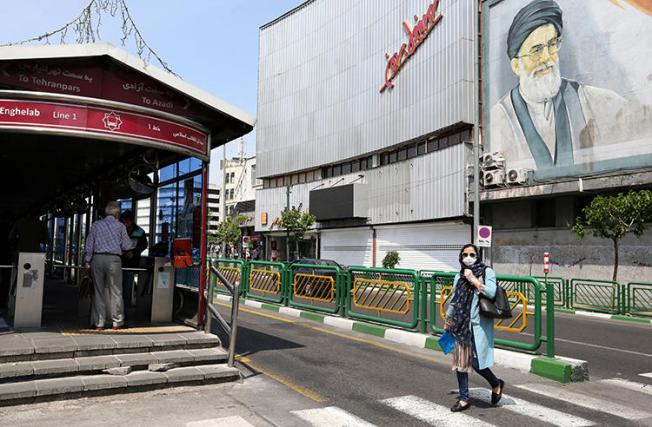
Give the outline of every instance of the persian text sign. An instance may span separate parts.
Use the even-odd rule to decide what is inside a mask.
[[[436,13],[439,5],[439,0],[435,0],[429,7],[424,15],[420,18],[415,14],[414,19],[415,23],[412,27],[407,20],[403,23],[403,27],[409,38],[408,43],[403,43],[399,51],[394,53],[391,57],[386,53],[387,64],[385,70],[385,82],[380,89],[381,94],[386,89],[391,89],[395,86],[392,81],[405,63],[416,51],[433,29],[443,18],[443,13]]]
[[[118,140],[127,138],[139,140],[145,143],[154,143],[168,149],[182,149],[206,159],[208,153],[208,134],[187,125],[142,114],[83,105],[25,100],[0,99],[0,128],[35,128],[56,131],[72,131],[82,137],[101,137]]]

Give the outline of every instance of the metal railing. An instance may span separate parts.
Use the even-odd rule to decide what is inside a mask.
[[[652,283],[640,282],[630,282],[624,288],[626,291],[624,301],[626,301],[622,312],[638,316],[652,317]]]
[[[214,306],[213,302],[215,286],[212,285],[208,286],[207,311],[209,314],[206,318],[205,331],[211,332],[212,318],[214,317],[226,333],[229,338],[228,355],[227,363],[230,368],[234,366],[236,347],[238,324],[238,316],[240,296],[240,287],[241,283],[238,281],[230,282],[212,263],[210,266],[210,275],[215,277],[230,293],[232,297],[231,314],[230,318],[231,322],[230,325]]]
[[[333,314],[339,314],[342,310],[342,296],[346,288],[345,283],[345,277],[339,267],[335,266],[330,266],[307,264],[293,264],[286,267],[287,292],[286,297],[289,306],[308,309]]]
[[[621,295],[620,286],[617,282],[611,281],[584,279],[571,279],[568,287],[569,295],[568,303],[570,308],[579,308],[599,312],[615,314],[621,312]]]

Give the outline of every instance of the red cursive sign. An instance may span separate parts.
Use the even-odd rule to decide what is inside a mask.
[[[439,5],[439,0],[435,0],[429,7],[424,15],[420,19],[416,14],[414,17],[415,24],[412,28],[406,20],[402,25],[409,37],[408,43],[403,43],[399,51],[394,53],[391,57],[386,53],[387,64],[385,70],[385,82],[380,89],[380,94],[386,89],[392,89],[394,85],[392,81],[405,63],[415,52],[427,37],[435,26],[440,22],[443,17],[442,13],[436,13]]]
[[[180,123],[147,115],[119,110],[72,104],[25,100],[0,99],[0,128],[23,129],[32,129],[73,132],[79,136],[90,138],[95,137],[123,141],[153,143],[169,150],[180,149],[203,158],[208,157],[208,137],[205,132]]]

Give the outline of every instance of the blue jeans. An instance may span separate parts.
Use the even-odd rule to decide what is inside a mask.
[[[500,381],[489,368],[479,369],[479,365],[476,352],[475,346],[473,343],[473,349],[472,366],[473,370],[483,377],[489,383],[492,388],[496,387],[500,385]],[[462,372],[456,371],[459,389],[459,400],[467,402],[469,401],[469,387],[468,372]]]

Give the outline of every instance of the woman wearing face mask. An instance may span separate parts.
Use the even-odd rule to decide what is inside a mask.
[[[468,372],[471,368],[487,380],[492,389],[491,401],[494,406],[501,398],[505,385],[504,381],[497,378],[490,369],[493,364],[494,328],[493,319],[481,316],[479,312],[479,299],[478,294],[482,293],[489,298],[494,298],[496,291],[496,276],[494,271],[482,263],[479,257],[479,251],[475,245],[467,244],[461,249],[459,257],[461,269],[454,280],[452,297],[446,315],[445,330],[455,338],[455,344],[453,355],[453,368],[456,372],[459,386],[459,398],[455,405],[451,407],[451,411],[458,412],[469,408]]]

